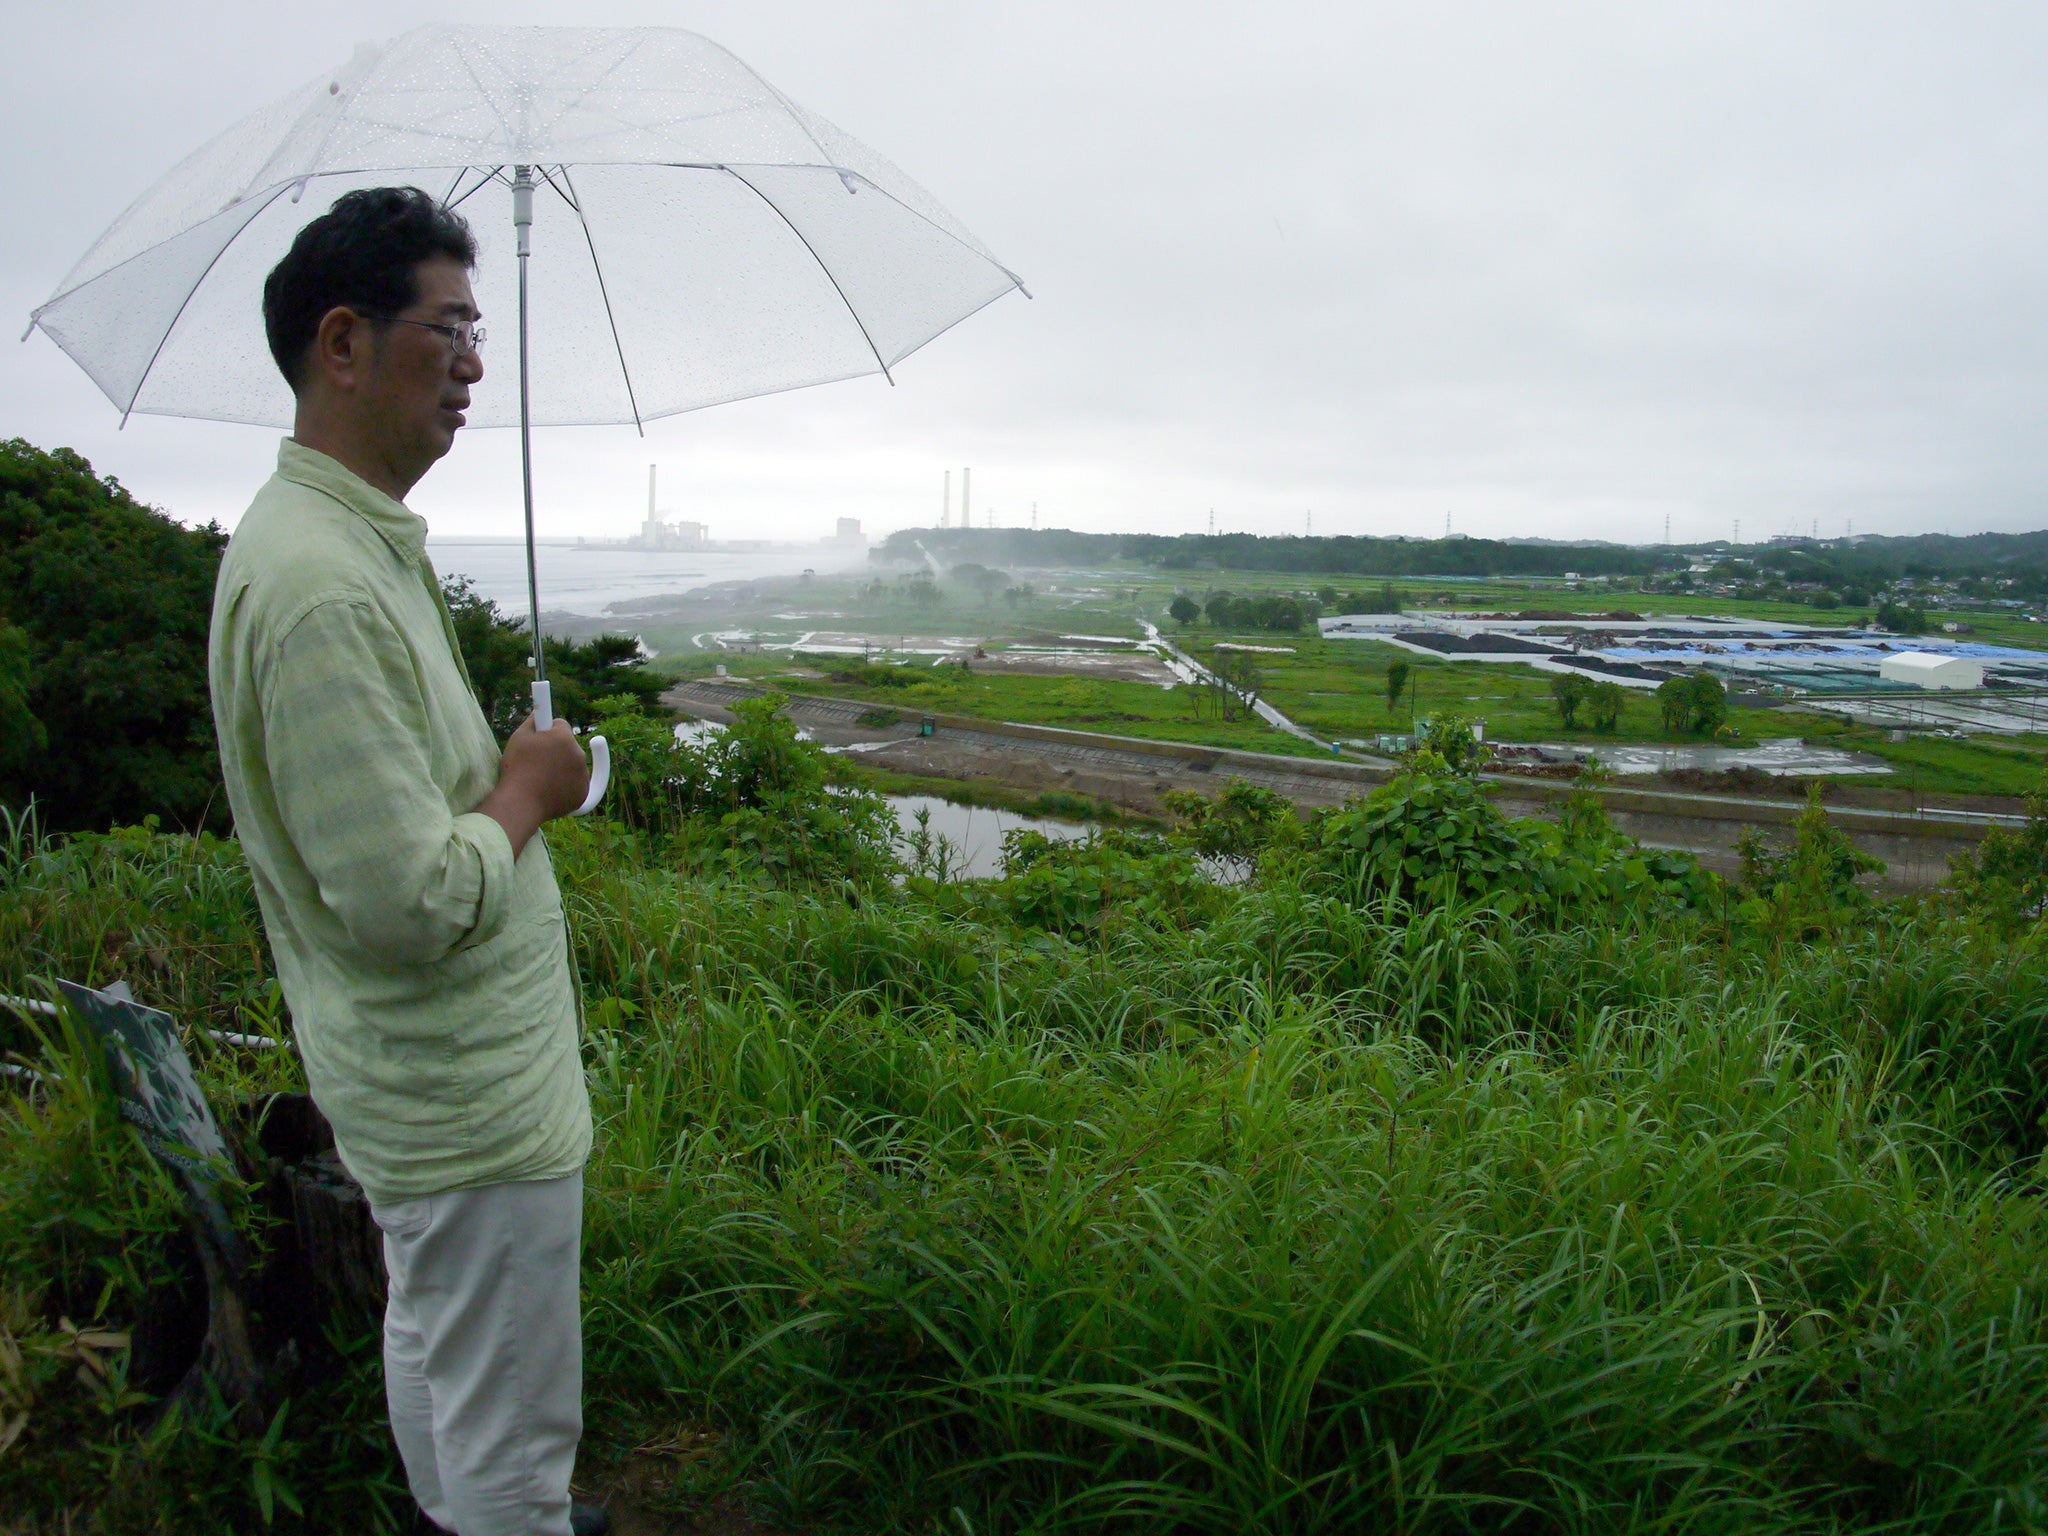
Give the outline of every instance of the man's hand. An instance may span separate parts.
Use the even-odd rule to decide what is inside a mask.
[[[588,791],[589,769],[583,750],[566,721],[558,718],[547,732],[536,731],[531,715],[516,730],[503,750],[497,785],[475,809],[499,822],[506,832],[516,858],[542,823],[575,812]]]

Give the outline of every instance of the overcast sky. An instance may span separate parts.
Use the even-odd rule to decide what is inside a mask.
[[[870,144],[928,188],[1029,284],[914,355],[896,373],[688,414],[649,427],[553,429],[537,439],[542,534],[623,534],[642,516],[647,463],[660,463],[667,513],[707,520],[715,537],[819,537],[843,514],[878,532],[937,521],[944,470],[973,466],[975,519],[1116,531],[1254,530],[1441,534],[1639,539],[1774,535],[2048,527],[2048,7],[2007,4],[1485,4],[783,3],[361,3],[6,3],[10,46],[0,64],[1,305],[17,327],[134,195],[217,131],[350,55],[427,20],[687,26],[722,42],[788,94]],[[273,431],[119,414],[42,335],[0,341],[0,434],[75,447],[147,500],[185,519],[233,522],[273,460]],[[516,432],[475,430],[412,495],[437,533],[512,533],[518,520]],[[514,388],[505,365],[480,387]]]

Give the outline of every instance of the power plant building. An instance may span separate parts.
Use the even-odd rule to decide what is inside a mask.
[[[688,551],[705,549],[708,543],[708,526],[700,522],[684,520],[662,521],[656,511],[656,466],[650,464],[647,514],[636,542],[638,548],[651,551]]]

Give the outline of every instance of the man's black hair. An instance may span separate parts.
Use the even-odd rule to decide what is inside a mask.
[[[287,254],[265,279],[263,313],[269,349],[286,380],[297,391],[307,351],[315,338],[320,320],[330,310],[341,305],[368,316],[394,316],[417,300],[415,269],[421,262],[443,255],[474,269],[477,256],[475,239],[465,219],[416,187],[382,187],[351,191],[300,231]]]

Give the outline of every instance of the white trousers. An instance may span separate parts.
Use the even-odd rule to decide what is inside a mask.
[[[461,1536],[569,1536],[569,1484],[582,1427],[579,1286],[582,1174],[552,1180],[486,1185],[372,1208],[382,1238],[389,1286],[384,1328],[384,1363],[390,1421],[414,1498],[429,1519]]]

